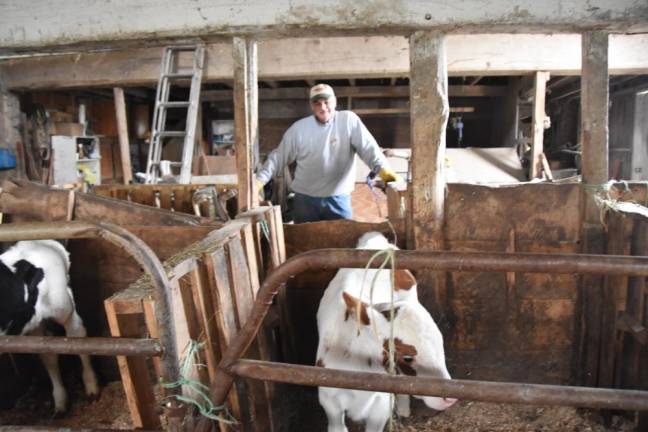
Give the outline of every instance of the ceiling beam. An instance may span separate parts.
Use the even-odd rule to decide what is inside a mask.
[[[56,16],[51,15],[52,0],[30,0],[28,7],[23,0],[5,0],[0,5],[0,52],[38,51],[43,52],[80,47],[142,46],[142,41],[164,42],[172,40],[196,38],[205,41],[249,35],[257,37],[314,36],[360,34],[385,34],[408,35],[417,30],[436,30],[446,33],[575,33],[593,28],[608,32],[629,33],[648,32],[648,10],[643,2],[636,0],[598,0],[592,5],[587,1],[559,0],[548,2],[522,0],[490,2],[485,9],[483,0],[462,0],[460,9],[452,2],[428,2],[417,0],[401,0],[386,7],[380,2],[354,2],[351,9],[347,0],[329,0],[325,8],[316,0],[305,0],[298,2],[281,1],[269,5],[258,2],[240,2],[234,8],[230,1],[200,0],[176,0],[171,2],[118,0],[107,2],[92,2],[88,7],[79,7],[78,0],[60,0],[56,2]]]
[[[337,97],[372,98],[408,98],[410,93],[409,86],[357,86],[341,87],[335,86],[334,90]],[[505,96],[507,91],[507,86],[478,86],[456,85],[454,86],[449,86],[449,96],[454,97],[498,97]],[[267,100],[306,99],[308,96],[308,89],[303,87],[297,87],[293,88],[259,89],[259,100]],[[225,101],[232,100],[232,90],[204,90],[201,95],[201,101]]]
[[[283,39],[258,41],[259,80],[286,80],[408,77],[409,73],[409,47],[405,38],[377,36],[371,37]],[[74,87],[152,85],[158,81],[162,47],[23,58],[0,61],[0,72],[9,90],[69,88]],[[446,36],[448,71],[449,76],[478,76],[519,75],[540,70],[549,72],[553,75],[578,75],[580,71],[581,47],[579,35],[490,35]],[[610,35],[609,54],[610,74],[635,74],[648,73],[648,35]],[[220,82],[233,79],[231,42],[207,45],[203,82]]]

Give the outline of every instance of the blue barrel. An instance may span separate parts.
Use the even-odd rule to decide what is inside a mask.
[[[0,148],[0,169],[12,169],[16,167],[16,159],[15,155],[11,150],[4,148]]]

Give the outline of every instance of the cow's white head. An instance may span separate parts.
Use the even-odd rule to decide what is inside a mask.
[[[451,378],[446,368],[442,334],[426,309],[416,301],[407,300],[395,302],[392,313],[390,303],[385,303],[369,305],[343,291],[342,295],[347,307],[346,319],[354,319],[363,331],[357,333],[357,337],[362,338],[370,337],[382,346],[382,358],[373,361],[381,361],[386,371],[389,367],[389,341],[390,331],[392,324],[394,332],[395,362],[396,373],[411,376],[425,376],[449,379]],[[444,410],[456,402],[456,399],[449,398],[422,396],[414,396],[423,400],[426,405],[437,410]]]

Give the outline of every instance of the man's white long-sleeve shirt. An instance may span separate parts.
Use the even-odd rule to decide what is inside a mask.
[[[356,114],[350,111],[336,111],[332,119],[325,124],[318,122],[314,115],[298,120],[285,133],[278,147],[271,152],[256,178],[264,184],[287,165],[296,161],[296,170],[292,185],[292,191],[315,197],[326,197],[351,193],[354,189],[355,175],[355,156],[356,152],[369,168],[376,171],[386,164],[386,160],[374,138]]]

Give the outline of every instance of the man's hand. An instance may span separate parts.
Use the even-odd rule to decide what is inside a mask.
[[[260,180],[256,179],[257,193],[258,191],[259,198],[261,201],[265,201],[264,186],[264,185]]]
[[[403,182],[404,180],[401,176],[396,173],[390,168],[386,167],[382,167],[379,172],[379,176],[383,181],[386,184],[390,182]]]

